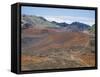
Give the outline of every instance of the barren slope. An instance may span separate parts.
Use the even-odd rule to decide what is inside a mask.
[[[48,69],[67,68],[84,67],[90,67],[95,65],[95,56],[92,52],[91,54],[90,42],[90,36],[87,34],[80,32],[65,32],[67,31],[61,32],[56,32],[56,30],[52,32],[52,29],[48,30],[49,29],[40,30],[42,29],[27,29],[22,32],[22,68],[23,70],[27,70],[34,69],[32,70],[43,69]]]

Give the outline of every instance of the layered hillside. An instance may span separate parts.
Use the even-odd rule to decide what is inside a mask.
[[[23,29],[32,27],[37,28],[46,28],[51,27],[49,28],[55,27],[59,27],[59,25],[57,25],[46,20],[45,18],[37,16],[33,16],[23,15],[22,18],[22,27]],[[42,25],[42,26],[41,27],[41,25]]]
[[[22,18],[22,27],[23,29],[32,27],[37,28],[44,28],[42,29],[47,28],[57,28],[61,29],[72,32],[76,32],[83,31],[87,30],[91,28],[89,25],[83,23],[77,22],[73,22],[70,24],[64,22],[60,23],[53,21],[51,22],[42,17],[37,16],[33,16],[23,15]],[[41,27],[41,25],[42,25],[42,26]]]
[[[22,15],[22,33],[21,37],[22,41],[21,40],[22,50],[22,59],[21,57],[22,65],[22,70],[31,70],[48,69],[71,68],[84,67],[88,67],[95,66],[95,53],[94,55],[95,49],[95,37],[92,35],[91,34],[89,30],[90,28],[90,26],[82,23],[77,22],[73,22],[72,24],[63,23],[51,22],[42,17],[34,16],[28,16],[24,15],[23,17]],[[88,32],[85,32],[86,31]]]

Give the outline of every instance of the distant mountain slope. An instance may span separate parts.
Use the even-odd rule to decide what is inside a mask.
[[[82,23],[78,22],[74,22],[72,23],[69,25],[68,25],[66,29],[70,31],[82,31],[87,30],[91,27],[89,25]]]
[[[93,24],[92,27],[89,28],[89,31],[93,33],[95,33],[95,24]]]
[[[66,22],[58,23],[54,21],[50,22],[58,25],[61,27],[67,27],[69,25],[71,24],[64,23]]]
[[[78,22],[73,22],[70,24],[64,22],[60,23],[53,21],[51,22],[42,17],[37,16],[33,16],[29,15],[31,16],[27,15],[22,15],[22,21],[21,19],[22,25],[22,29],[31,28],[31,27],[43,29],[46,28],[56,28],[54,29],[59,28],[60,29],[61,27],[61,31],[63,28],[64,31],[77,32],[86,30],[90,29],[90,26],[86,24]]]
[[[59,25],[57,25],[46,20],[45,18],[37,16],[31,16],[25,15],[23,16],[22,17],[22,28],[34,27],[39,28],[52,27],[59,27]]]

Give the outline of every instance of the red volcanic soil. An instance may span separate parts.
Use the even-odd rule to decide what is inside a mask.
[[[90,67],[95,65],[95,54],[90,52],[92,51],[89,49],[90,45],[90,39],[89,35],[81,32],[67,32],[63,31],[65,32],[60,31],[62,32],[55,31],[51,29],[47,30],[49,29],[35,29],[29,28],[31,29],[26,29],[22,31],[22,40],[26,37],[31,38],[29,37],[33,38],[31,40],[33,39],[33,42],[27,41],[30,43],[24,43],[26,44],[30,44],[24,47],[22,44],[22,69],[34,69],[36,66],[36,70],[38,68],[44,67],[42,68],[49,68],[47,67],[53,68],[53,66],[54,65],[55,65],[54,68],[55,67],[59,68],[63,66],[64,67],[68,68],[73,67]],[[39,40],[36,40],[37,39]],[[67,50],[68,49],[70,50]]]
[[[84,33],[74,32],[55,32],[51,33],[50,30],[46,32],[46,29],[45,31],[43,30],[38,30],[37,32],[36,28],[34,31],[31,29],[24,31],[24,35],[29,35],[34,37],[35,35],[35,37],[39,36],[40,36],[39,39],[40,37],[40,41],[37,41],[37,43],[32,45],[30,49],[29,47],[28,50],[35,50],[33,49],[40,50],[46,50],[50,48],[67,48],[72,46],[73,45],[86,46],[89,41],[89,36],[88,35]],[[46,33],[48,34],[46,36],[42,36]],[[37,33],[37,36],[36,35]]]
[[[59,29],[55,29],[51,28],[53,29],[45,28],[41,29],[37,28],[39,29],[35,28],[28,28],[30,29],[26,29],[22,30],[22,33],[26,35],[32,35],[36,34],[49,33],[60,32],[64,32],[63,31]]]

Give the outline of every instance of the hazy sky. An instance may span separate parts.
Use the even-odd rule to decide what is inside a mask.
[[[73,22],[81,22],[87,24],[91,25],[90,26],[94,24],[95,22],[95,11],[93,10],[86,10],[72,9],[64,9],[54,8],[50,8],[36,7],[22,6],[21,14],[32,15],[41,16],[45,18],[50,21],[63,22],[69,23],[69,24]]]

